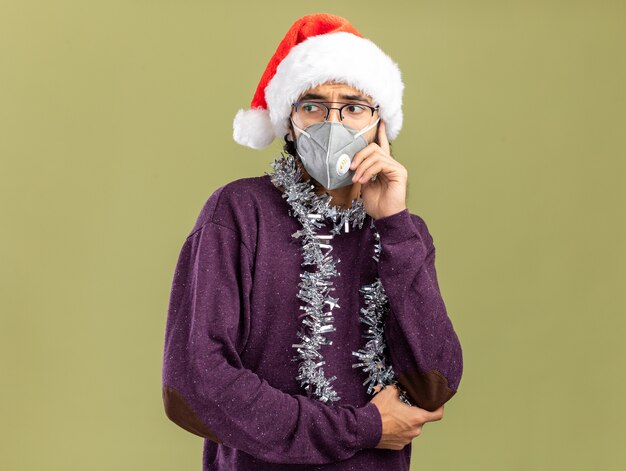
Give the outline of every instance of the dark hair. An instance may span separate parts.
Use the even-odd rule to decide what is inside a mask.
[[[294,141],[289,140],[288,138],[289,134],[285,134],[284,138],[284,142],[283,151],[295,157],[296,157],[296,150]]]

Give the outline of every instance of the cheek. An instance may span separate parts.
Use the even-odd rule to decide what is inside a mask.
[[[369,131],[369,137],[368,142],[371,143],[378,143],[377,129],[375,128]]]

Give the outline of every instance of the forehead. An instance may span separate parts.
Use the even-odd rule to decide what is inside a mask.
[[[336,82],[326,82],[315,87],[308,89],[301,94],[300,97],[311,94],[320,95],[328,98],[332,95],[337,96],[343,95],[348,96],[362,96],[366,101],[371,102],[372,100],[371,96],[352,86],[344,83]]]

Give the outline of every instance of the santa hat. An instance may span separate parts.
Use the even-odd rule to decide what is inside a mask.
[[[379,115],[384,122],[388,139],[393,140],[398,134],[402,126],[402,95],[404,87],[398,65],[375,44],[361,35],[346,19],[331,14],[319,13],[304,16],[293,23],[270,60],[262,76],[248,110],[239,109],[233,121],[233,137],[237,143],[256,149],[268,146],[276,137],[283,138],[288,131],[288,122],[293,103],[306,91],[328,81],[345,83],[370,96],[380,106]]]

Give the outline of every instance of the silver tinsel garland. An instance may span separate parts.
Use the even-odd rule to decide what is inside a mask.
[[[293,155],[287,154],[271,163],[274,171],[268,174],[274,185],[283,189],[282,195],[290,205],[289,215],[297,218],[303,227],[291,235],[295,238],[302,238],[303,258],[302,266],[313,265],[318,268],[314,272],[304,271],[300,277],[298,298],[306,302],[299,308],[305,312],[298,317],[303,318],[301,328],[297,335],[302,342],[292,345],[299,353],[291,360],[300,362],[297,379],[309,395],[313,395],[326,404],[341,399],[331,384],[337,377],[326,378],[322,367],[325,363],[319,348],[333,343],[324,335],[334,331],[332,309],[339,306],[338,299],[329,295],[333,290],[331,278],[341,275],[335,268],[340,259],[335,260],[331,255],[333,248],[329,241],[343,229],[348,233],[350,226],[362,228],[366,215],[362,199],[352,201],[352,207],[345,209],[329,205],[332,198],[327,192],[322,196],[317,195],[310,181],[302,182],[302,174]],[[363,336],[368,339],[363,348],[352,354],[360,360],[353,364],[352,368],[361,368],[368,377],[363,383],[370,395],[374,393],[374,388],[379,385],[383,388],[393,383],[400,391],[400,399],[408,405],[412,405],[405,392],[397,382],[391,365],[387,365],[385,352],[387,348],[384,333],[384,318],[390,307],[381,281],[378,277],[375,282],[362,286],[359,291],[363,295],[365,307],[361,309],[360,322],[367,328]],[[371,225],[376,239],[373,258],[377,263],[381,250],[380,237],[371,219]],[[329,218],[334,225],[330,235],[317,235],[316,230],[324,225]]]

